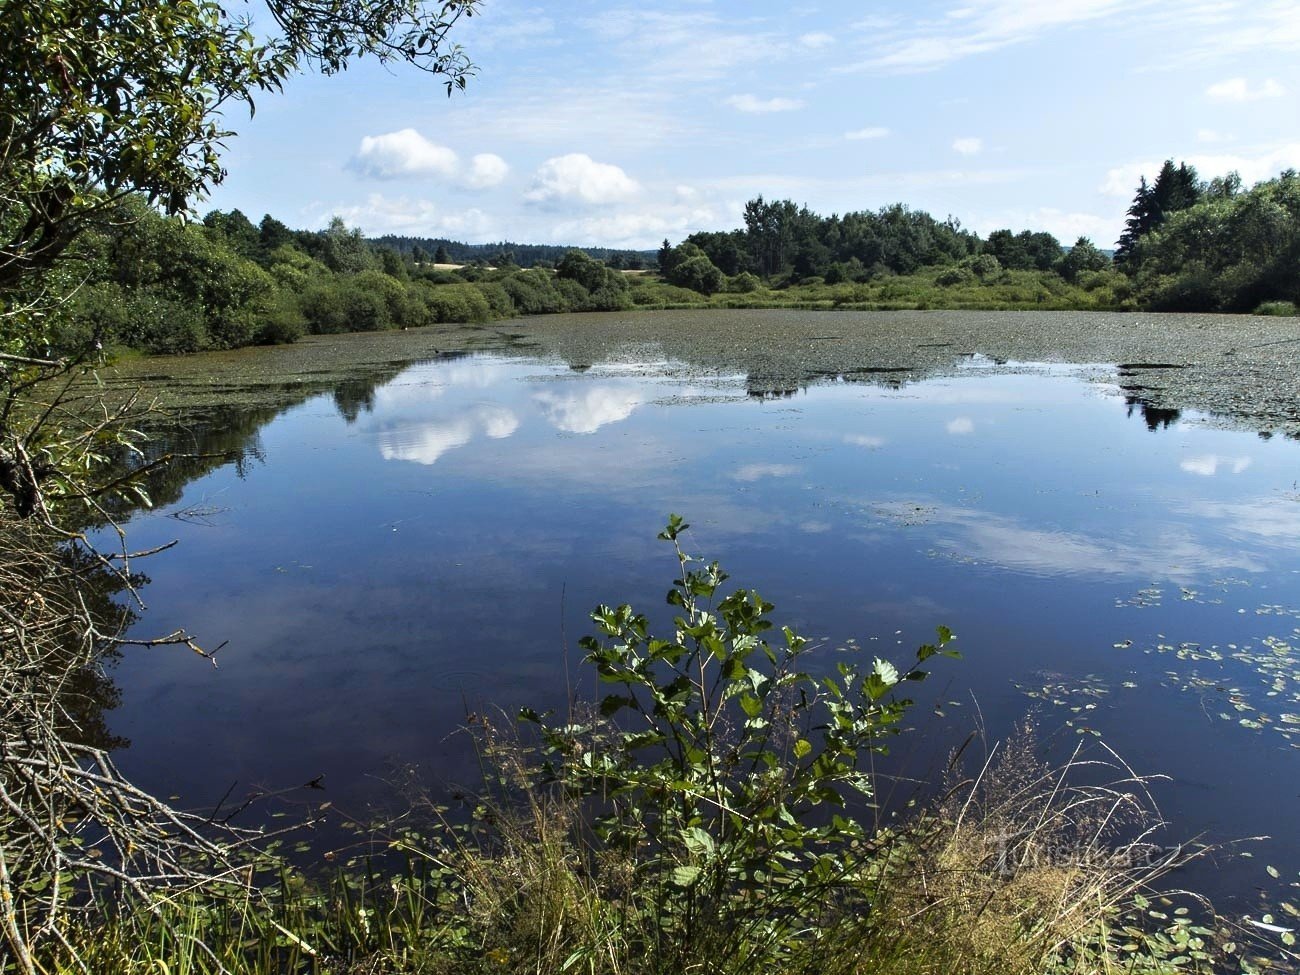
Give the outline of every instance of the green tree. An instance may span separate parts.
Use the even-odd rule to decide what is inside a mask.
[[[1153,184],[1148,185],[1145,176],[1141,178],[1139,186],[1128,212],[1125,228],[1117,244],[1115,262],[1128,272],[1136,271],[1139,262],[1135,259],[1138,245],[1142,238],[1159,227],[1174,213],[1188,208],[1198,203],[1203,193],[1195,169],[1184,162],[1176,168],[1171,159],[1165,161]]]
[[[248,12],[211,0],[164,4],[148,0],[61,0],[57,2],[7,2],[0,5],[0,245],[0,341],[21,349],[39,338],[27,331],[38,319],[15,312],[80,232],[128,195],[138,193],[167,212],[180,212],[224,178],[219,156],[232,106],[253,108],[255,96],[279,90],[292,74],[309,67],[334,74],[362,56],[405,63],[443,77],[449,90],[463,86],[474,70],[461,49],[448,41],[448,33],[460,16],[474,13],[475,0],[263,0],[270,16],[253,33]]]
[[[445,246],[440,244],[436,250],[433,259],[434,264],[448,264],[453,262]]]
[[[1096,247],[1089,238],[1081,236],[1069,251],[1056,264],[1056,271],[1068,282],[1075,283],[1082,272],[1104,270],[1110,266],[1110,259]]]

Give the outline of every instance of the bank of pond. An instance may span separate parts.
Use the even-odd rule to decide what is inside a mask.
[[[1300,179],[1289,170],[1248,190],[1237,181],[1213,180],[1175,212],[1134,221],[1115,260],[1084,237],[1067,248],[1048,233],[995,231],[986,238],[902,205],[824,218],[786,201],[749,201],[744,230],[698,233],[656,252],[607,252],[604,262],[576,249],[522,269],[508,245],[487,260],[476,247],[474,263],[452,264],[444,246],[432,254],[413,238],[368,240],[336,218],[323,232],[294,231],[267,214],[256,227],[239,210],[209,213],[201,224],[163,217],[139,200],[123,200],[114,219],[99,223],[77,239],[70,259],[45,286],[69,294],[34,354],[108,345],[166,354],[291,341],[302,335],[483,322],[523,315],[646,308],[723,308],[1179,311],[1294,315],[1300,298]],[[525,248],[524,253],[548,254],[559,249]]]

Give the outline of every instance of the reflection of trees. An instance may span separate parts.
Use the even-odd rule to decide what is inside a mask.
[[[1157,406],[1141,394],[1139,387],[1123,387],[1127,409],[1127,415],[1131,417],[1136,413],[1140,414],[1148,429],[1153,432],[1168,428],[1180,419],[1181,410]]]
[[[120,692],[105,669],[121,656],[117,645],[102,642],[89,653],[86,629],[115,634],[135,620],[134,610],[119,601],[128,579],[76,542],[65,543],[39,523],[12,521],[0,517],[0,546],[5,553],[0,568],[0,632],[6,649],[2,665],[7,675],[6,690],[10,698],[0,713],[0,725],[9,726],[21,711],[14,699],[27,691],[49,697],[42,708],[57,735],[77,745],[106,750],[125,746],[125,740],[110,734],[105,714],[120,703]],[[27,659],[37,670],[24,675],[12,673],[24,650],[23,641],[39,637],[39,651]],[[142,576],[132,575],[132,583],[145,581]]]

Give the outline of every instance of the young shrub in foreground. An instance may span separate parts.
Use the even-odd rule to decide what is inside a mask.
[[[769,643],[771,604],[744,588],[719,599],[726,573],[685,554],[678,541],[687,526],[674,515],[660,537],[673,545],[681,572],[667,598],[679,611],[668,639],[652,636],[648,619],[628,606],[598,608],[593,616],[601,636],[581,641],[603,682],[616,688],[599,703],[600,719],[553,726],[531,711],[523,716],[539,723],[548,756],[544,776],[570,796],[595,803],[591,828],[602,851],[620,857],[633,873],[635,923],[622,924],[634,957],[643,956],[647,971],[788,970],[816,942],[834,930],[827,918],[869,910],[861,878],[868,832],[851,811],[873,794],[866,763],[898,729],[911,703],[893,692],[926,674],[918,667],[932,655],[958,656],[946,646],[954,637],[941,626],[937,644],[919,649],[916,666],[904,673],[879,658],[868,669],[842,661],[833,676],[817,678],[802,670],[807,642],[787,626]]]

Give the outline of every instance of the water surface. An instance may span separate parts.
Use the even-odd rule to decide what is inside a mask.
[[[168,434],[179,444],[239,441],[241,462],[217,466],[129,525],[135,548],[180,539],[180,546],[151,561],[143,635],[184,626],[209,646],[228,640],[215,671],[182,650],[130,653],[115,672],[125,696],[110,725],[132,742],[120,764],[144,786],[208,809],[229,790],[291,787],[323,775],[329,798],[354,810],[383,794],[396,768],[416,763],[432,781],[472,781],[465,741],[454,734],[470,710],[559,705],[568,691],[595,692],[573,649],[595,603],[628,601],[660,620],[675,564],[655,535],[671,511],[693,524],[687,547],[723,562],[736,584],[756,588],[777,607],[775,618],[818,640],[826,667],[846,645],[903,661],[943,623],[957,632],[965,661],[944,664],[920,692],[916,734],[899,742],[912,774],[924,778],[977,723],[997,738],[1032,711],[1045,738],[1105,740],[1138,770],[1172,777],[1156,791],[1175,838],[1274,835],[1253,861],[1220,860],[1225,890],[1248,890],[1267,862],[1300,867],[1294,826],[1300,789],[1300,443],[1199,426],[1193,418],[1143,407],[1114,368],[1020,365],[1011,375],[974,356],[958,376],[897,385],[885,374],[827,381],[778,396],[751,396],[744,376],[700,377],[661,361],[586,367],[477,354],[419,363],[376,385],[354,384],[244,425],[201,418]]]

